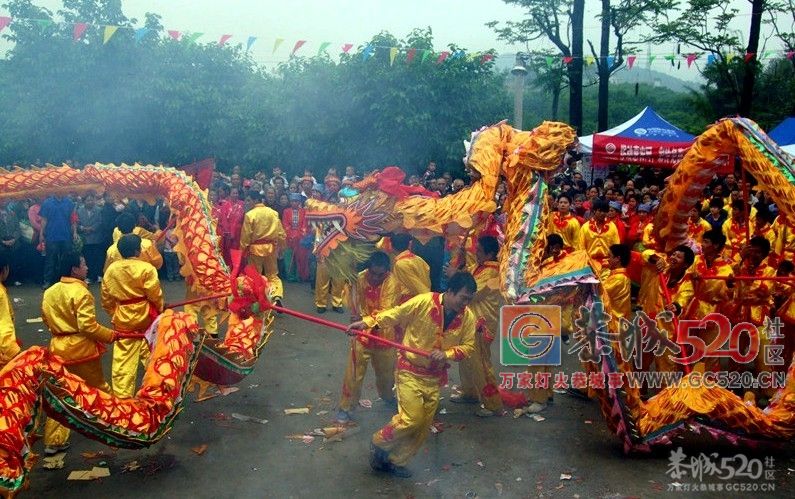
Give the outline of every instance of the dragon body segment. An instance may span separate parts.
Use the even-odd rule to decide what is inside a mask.
[[[116,447],[139,448],[151,445],[167,434],[181,410],[192,373],[209,383],[230,384],[238,382],[250,372],[270,334],[273,315],[265,309],[267,286],[258,275],[247,272],[235,277],[222,259],[206,193],[184,172],[160,166],[93,164],[79,170],[67,166],[32,169],[0,170],[0,199],[40,198],[54,194],[81,194],[106,190],[119,195],[151,201],[160,198],[167,202],[176,220],[174,231],[179,241],[175,249],[183,256],[182,274],[198,297],[228,293],[235,296],[229,307],[228,329],[223,340],[210,339],[201,334],[194,317],[180,312],[165,311],[153,324],[147,334],[151,353],[141,387],[133,398],[123,399],[89,386],[80,378],[67,372],[61,360],[42,347],[32,347],[19,354],[0,371],[0,488],[12,494],[23,486],[33,461],[29,438],[39,423],[39,416],[47,415],[91,438]]]

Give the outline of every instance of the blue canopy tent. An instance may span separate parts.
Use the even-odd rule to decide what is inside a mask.
[[[773,140],[786,152],[792,155],[795,155],[795,117],[788,117],[782,122],[768,133],[769,137]]]
[[[695,137],[670,123],[660,116],[651,107],[646,107],[637,115],[626,122],[609,130],[580,138],[581,151],[585,154],[592,154],[592,164],[597,167],[620,163],[627,163],[658,167],[673,168],[682,158],[687,150],[694,141]]]

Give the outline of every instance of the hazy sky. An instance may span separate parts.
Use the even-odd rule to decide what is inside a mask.
[[[522,18],[523,10],[498,0],[328,0],[127,0],[123,0],[123,8],[127,16],[137,18],[141,26],[146,12],[160,13],[165,28],[191,32],[204,32],[200,42],[218,40],[222,34],[233,34],[230,43],[244,43],[250,35],[258,38],[252,48],[255,61],[268,66],[286,60],[297,39],[307,40],[300,53],[314,56],[322,42],[331,42],[328,52],[335,55],[343,43],[361,44],[380,31],[385,30],[402,39],[412,28],[432,26],[436,50],[442,50],[449,43],[455,43],[473,52],[494,48],[500,53],[511,53],[521,48],[497,41],[494,31],[484,26],[487,21],[517,19]],[[585,33],[597,46],[599,34],[598,12],[600,1],[586,0]],[[748,0],[730,0],[744,13],[736,19],[737,28],[747,31],[749,4]],[[57,10],[62,4],[57,0],[39,0],[36,4]],[[272,51],[276,37],[286,39],[274,55]],[[655,49],[667,51],[668,47]]]

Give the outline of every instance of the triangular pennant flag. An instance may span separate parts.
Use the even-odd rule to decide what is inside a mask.
[[[676,57],[675,54],[670,54],[672,55],[668,55],[664,56],[664,59],[671,61],[673,63]]]
[[[792,51],[786,51],[786,57],[788,60],[792,60],[795,55],[795,51],[790,50]]]
[[[150,30],[149,28],[143,27],[135,30],[135,42],[138,43],[141,41]]]
[[[734,53],[730,53],[726,55],[726,59],[727,63],[731,63],[735,57],[736,56]]]
[[[306,40],[299,40],[295,43],[294,47],[291,52],[291,56],[294,56],[297,51],[306,43]]]
[[[50,26],[53,22],[52,20],[48,19],[35,19],[37,20],[33,20],[38,24],[41,29],[45,29]]]
[[[4,30],[5,28],[9,26],[12,20],[12,18],[11,17],[3,16],[4,17],[0,17],[0,31]]]
[[[224,34],[226,35],[222,35],[218,43],[219,46],[224,46],[227,41],[233,36],[229,34]]]
[[[563,62],[563,63],[567,65],[571,63],[573,61],[573,57],[569,56],[566,56],[562,58]]]
[[[171,38],[176,41],[178,41],[182,35],[183,34],[179,31],[175,30],[169,30],[168,33]]]
[[[134,39],[135,43],[139,43],[151,30],[149,28],[143,27],[134,30]]]
[[[586,65],[590,66],[590,65],[594,64],[595,60],[596,59],[592,56],[587,56],[585,59]]]
[[[331,42],[322,42],[318,50],[317,54],[318,56],[322,53],[326,51],[326,50],[331,44]]]
[[[754,52],[747,52],[744,57],[744,59],[745,63],[749,63],[752,59],[753,60],[756,55]]]
[[[284,41],[284,39],[282,38],[276,38],[272,49],[272,54],[276,52],[276,51]]]
[[[490,61],[494,58],[493,54],[484,54],[481,59],[481,64],[485,64],[485,63]]]
[[[439,56],[436,61],[436,64],[440,64],[445,61],[450,54],[450,52],[448,51],[443,51]]]
[[[77,41],[82,37],[85,32],[87,28],[87,23],[75,23],[73,30],[73,41]]]
[[[631,55],[627,57],[627,63],[628,69],[632,69],[636,60],[636,56],[632,55]]]
[[[414,58],[416,54],[417,49],[413,48],[411,48],[407,53],[406,60],[406,64],[410,64]]]
[[[649,66],[653,63],[657,56],[655,55],[650,55],[648,59],[648,62]]]
[[[763,54],[762,59],[766,59],[771,55],[773,54],[773,51],[765,51]]]
[[[452,60],[453,60],[464,57],[465,53],[465,51],[463,50],[459,50],[452,54],[453,55],[449,58]]]
[[[714,54],[708,54],[707,57],[706,61],[707,65],[709,65],[715,63],[716,59],[716,58]]]
[[[390,47],[389,57],[390,61],[390,65],[394,65],[393,64],[398,52],[398,48],[396,47]]]
[[[349,43],[345,43],[342,47],[342,52],[347,54],[353,46],[353,44]]]
[[[107,44],[108,42],[112,37],[118,29],[120,27],[116,26],[106,25],[104,29],[103,40],[103,44]]]
[[[697,59],[698,55],[694,53],[689,53],[691,54],[687,54],[686,59],[687,63],[687,67],[690,68],[693,62]]]
[[[423,54],[420,62],[422,63],[432,55],[432,51],[428,49],[424,49],[423,52]]]
[[[613,65],[615,61],[615,57],[613,56],[607,56],[606,60],[606,64],[608,68],[612,68]]]
[[[367,61],[373,54],[375,50],[375,49],[374,45],[369,44],[363,49],[362,58],[363,61]]]
[[[257,37],[253,36],[249,36],[247,40],[246,47],[246,51],[248,51],[255,42],[257,39]]]
[[[549,68],[550,67],[553,65],[553,57],[551,56],[547,56],[545,58],[546,64]]]
[[[196,41],[203,35],[202,31],[197,33],[192,33],[184,38],[185,41],[189,43],[196,43]]]

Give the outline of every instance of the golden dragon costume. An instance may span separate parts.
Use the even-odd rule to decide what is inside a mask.
[[[191,374],[211,383],[228,385],[238,382],[250,373],[271,331],[272,314],[267,309],[267,284],[247,270],[241,277],[234,276],[222,259],[207,197],[190,177],[182,171],[159,166],[93,164],[79,170],[66,166],[24,170],[0,170],[0,200],[38,198],[49,195],[109,191],[118,195],[153,200],[159,197],[167,202],[176,218],[175,233],[179,240],[176,250],[185,258],[181,271],[199,296],[233,294],[227,332],[223,341],[205,339],[192,316],[179,312],[165,311],[146,333],[152,352],[141,386],[134,398],[122,399],[87,385],[82,379],[65,370],[62,360],[42,347],[32,347],[19,354],[0,371],[0,492],[13,494],[24,486],[34,458],[30,450],[30,437],[43,413],[89,437],[115,447],[142,448],[157,442],[167,434],[181,410]]]
[[[378,173],[356,186],[362,193],[338,205],[316,202],[309,203],[308,221],[323,228],[315,252],[333,260],[336,252],[343,256],[341,262],[358,253],[357,248],[391,232],[408,232],[422,241],[432,235],[444,235],[479,226],[488,213],[500,175],[508,182],[508,195],[504,205],[505,221],[504,242],[499,257],[503,292],[509,303],[579,304],[589,306],[599,301],[609,313],[610,308],[586,254],[578,250],[555,266],[539,271],[546,241],[547,179],[558,170],[566,149],[575,139],[573,130],[563,124],[546,122],[532,131],[517,131],[502,123],[474,133],[465,158],[466,166],[478,172],[481,178],[464,190],[441,199],[416,196],[395,196],[379,186]],[[666,388],[645,402],[637,390],[627,386],[595,390],[609,428],[622,439],[625,451],[645,451],[655,444],[668,444],[674,434],[695,431],[743,444],[774,443],[792,438],[795,431],[795,363],[788,371],[786,387],[779,390],[766,409],[746,405],[741,398],[721,387],[691,387],[686,383]],[[791,159],[780,151],[752,122],[740,118],[722,121],[699,137],[671,178],[655,224],[656,236],[670,249],[683,242],[687,233],[687,214],[717,169],[736,154],[785,215],[791,216],[795,207],[795,174]],[[586,366],[586,370],[627,374],[633,368],[620,358],[618,343],[613,343],[597,364]]]

